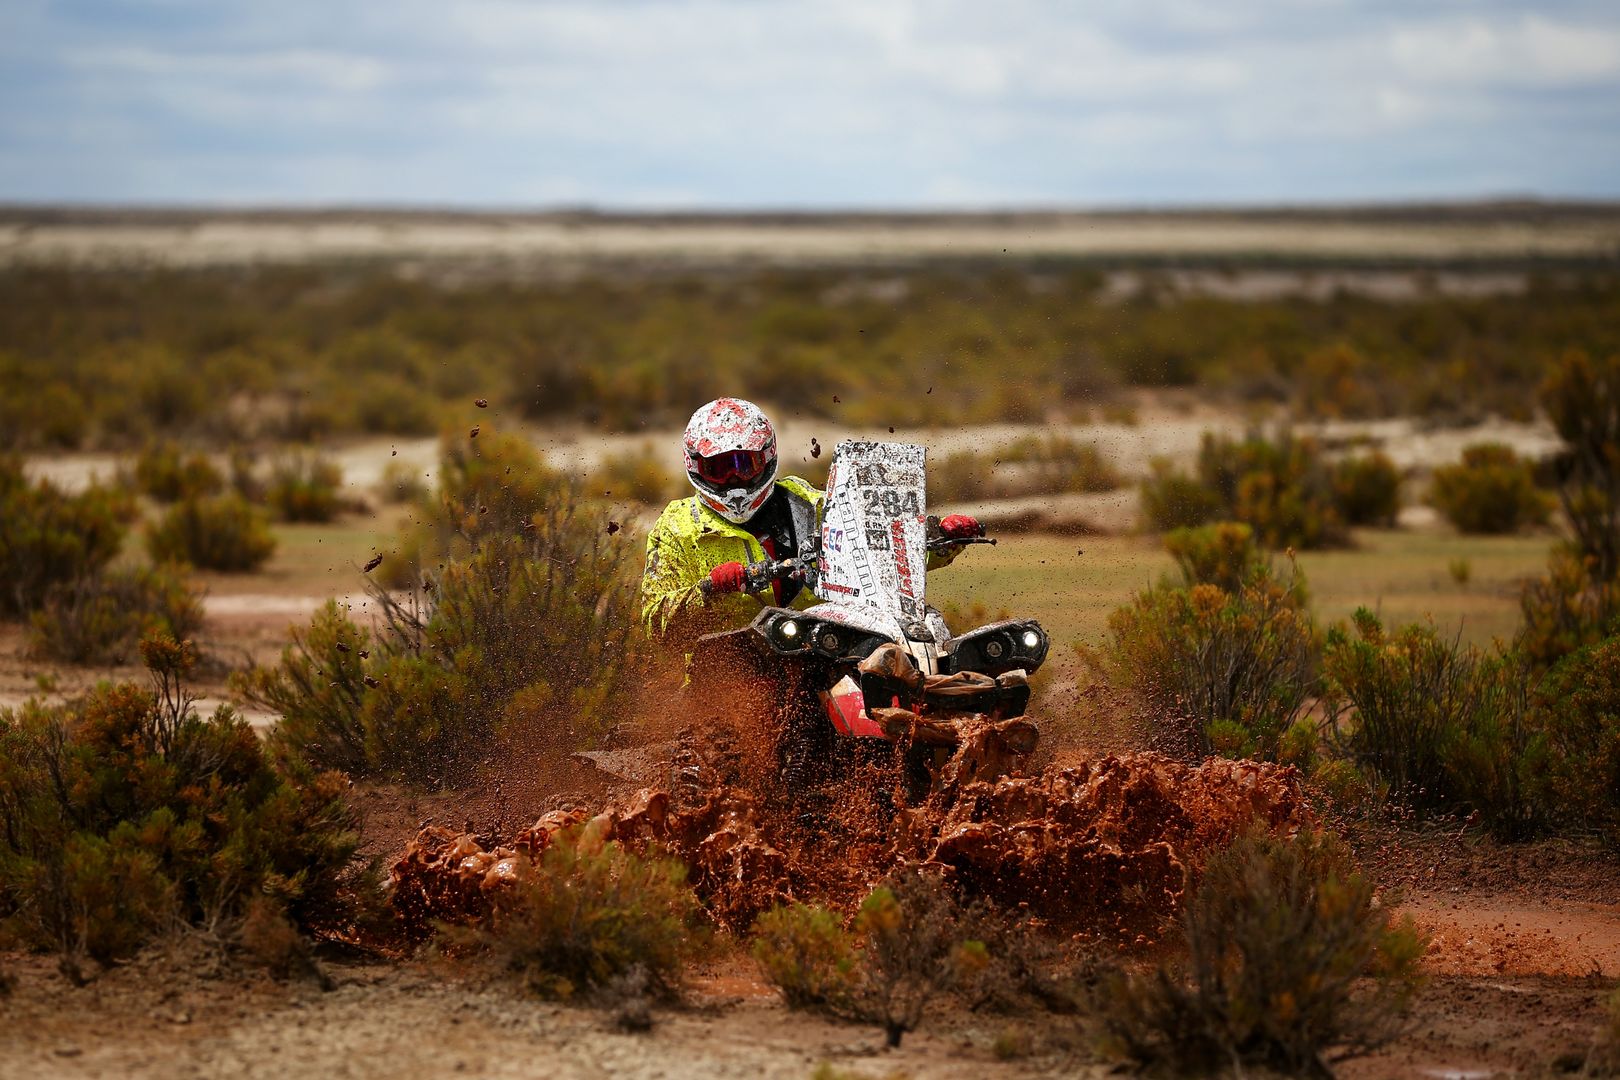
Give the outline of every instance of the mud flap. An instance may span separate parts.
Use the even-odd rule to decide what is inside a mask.
[[[852,677],[844,676],[830,690],[821,692],[821,697],[828,717],[836,731],[842,736],[886,738],[883,729],[866,714],[863,693]]]

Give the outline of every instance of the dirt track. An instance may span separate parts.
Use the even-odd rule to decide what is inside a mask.
[[[878,1029],[789,1013],[760,981],[749,959],[726,949],[692,971],[686,1006],[659,1010],[653,1032],[629,1035],[614,1028],[612,1009],[539,1003],[460,968],[420,962],[397,966],[329,960],[338,988],[324,995],[310,983],[281,984],[250,972],[214,973],[211,948],[193,941],[149,953],[81,990],[67,985],[45,957],[7,961],[21,977],[18,990],[0,1005],[0,1077],[370,1077],[415,1080],[447,1075],[669,1078],[729,1077],[803,1080],[823,1061],[862,1077],[1104,1076],[1077,1021],[939,1011],[896,1052],[883,1052]],[[1620,907],[1590,898],[1615,894],[1620,875],[1613,859],[1559,843],[1504,850],[1484,840],[1458,844],[1446,835],[1415,837],[1385,833],[1377,841],[1402,849],[1382,858],[1386,881],[1400,885],[1412,874],[1423,880],[1406,904],[1436,935],[1428,982],[1416,1000],[1410,1028],[1397,1042],[1370,1057],[1338,1066],[1345,1078],[1540,1075],[1589,1046],[1620,967]],[[1033,1055],[1001,1062],[992,1051],[996,1038],[1014,1032]],[[1484,865],[1508,868],[1495,874],[1474,872]],[[384,798],[390,816],[405,808]]]

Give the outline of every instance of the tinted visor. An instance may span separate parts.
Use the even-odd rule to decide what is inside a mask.
[[[698,459],[698,474],[703,480],[720,488],[747,487],[764,473],[767,465],[765,452],[738,450]]]

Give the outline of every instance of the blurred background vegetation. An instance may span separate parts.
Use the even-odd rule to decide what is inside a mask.
[[[398,266],[344,264],[200,270],[95,271],[19,266],[0,272],[0,449],[134,449],[159,436],[221,445],[257,441],[302,442],[339,435],[437,433],[451,404],[482,396],[531,420],[582,423],[618,431],[680,424],[695,403],[726,393],[856,425],[921,425],[1129,417],[1120,395],[1138,387],[1186,387],[1213,403],[1284,408],[1304,418],[1421,415],[1441,424],[1492,415],[1527,419],[1542,371],[1571,348],[1601,357],[1620,350],[1620,276],[1603,269],[1528,275],[1522,291],[1487,296],[1452,294],[1414,271],[1410,296],[1393,301],[1356,293],[1228,298],[1188,290],[1149,270],[1124,294],[1097,268],[1080,264],[933,264],[927,266],[593,272],[554,280],[405,275]]]

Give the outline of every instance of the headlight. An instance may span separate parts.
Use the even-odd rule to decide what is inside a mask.
[[[779,632],[782,637],[791,641],[797,638],[800,630],[798,621],[791,619],[781,621],[778,627]]]
[[[1033,672],[1046,660],[1049,646],[1048,638],[1037,622],[1027,620],[1006,620],[980,627],[960,637],[947,642],[943,651],[948,659],[943,668],[946,672],[973,671],[994,675],[1017,669]]]

